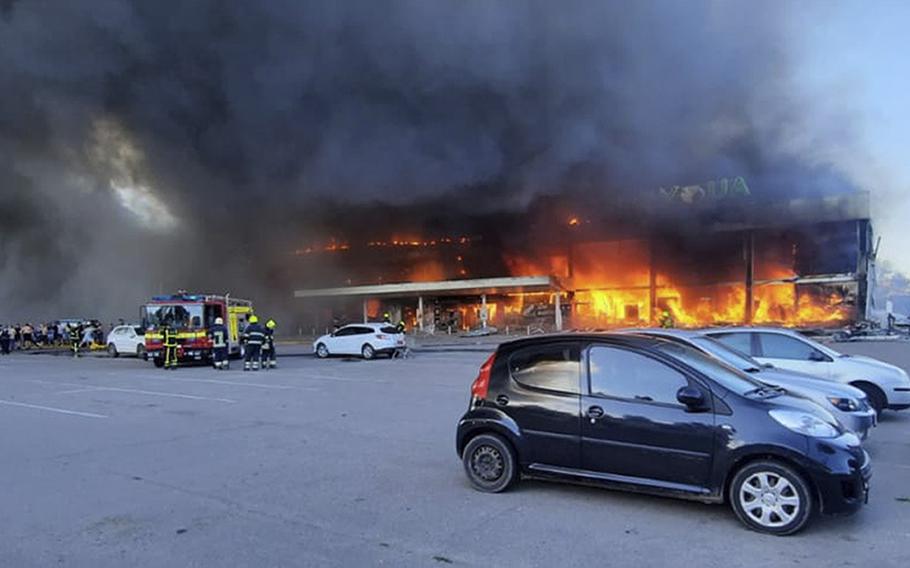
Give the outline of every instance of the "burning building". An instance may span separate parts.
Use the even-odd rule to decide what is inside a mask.
[[[424,332],[457,331],[488,326],[518,330],[591,329],[655,325],[665,320],[687,327],[733,324],[777,324],[798,327],[836,327],[866,318],[869,301],[869,278],[874,266],[874,248],[867,193],[851,193],[771,202],[754,199],[741,177],[692,186],[668,188],[636,204],[604,203],[589,197],[541,197],[520,212],[431,214],[405,208],[391,213],[397,219],[424,219],[420,226],[399,228],[383,234],[370,233],[369,214],[349,212],[334,225],[334,236],[301,247],[293,253],[306,285],[294,293],[311,327],[318,329],[345,322],[380,318],[385,312]]]

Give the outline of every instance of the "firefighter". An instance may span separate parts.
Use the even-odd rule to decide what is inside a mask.
[[[391,316],[389,312],[385,312],[383,315],[383,323],[390,324],[391,322]]]
[[[276,355],[274,337],[274,331],[277,325],[273,319],[269,319],[265,325],[265,334],[263,346],[262,360],[264,369],[273,369],[277,367]]]
[[[661,328],[669,329],[675,327],[675,322],[673,317],[670,311],[665,309],[662,313],[659,322]]]
[[[216,370],[225,370],[229,368],[227,345],[228,330],[224,324],[223,318],[217,316],[213,326],[208,330],[208,335],[212,342],[213,354],[213,365]]]
[[[74,323],[69,326],[69,337],[74,359],[75,358],[79,358],[83,332],[82,325],[78,323]]]
[[[177,339],[177,333],[175,329],[171,327],[169,323],[165,322],[162,327],[162,337],[165,354],[164,368],[167,370],[172,370],[176,369],[178,364],[177,355],[178,344]]]
[[[398,333],[403,334],[406,332],[406,325],[404,321],[405,320],[400,320],[396,326],[396,329]]]
[[[244,350],[244,371],[254,370],[258,371],[260,367],[261,352],[261,348],[265,338],[265,332],[263,328],[260,324],[257,316],[253,315],[249,319],[249,324],[245,329],[243,334],[245,347]]]

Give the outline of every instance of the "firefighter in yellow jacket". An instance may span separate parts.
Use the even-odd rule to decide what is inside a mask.
[[[165,323],[162,327],[162,337],[165,354],[165,358],[164,369],[176,369],[178,364],[177,353],[178,348],[177,333],[169,324]]]

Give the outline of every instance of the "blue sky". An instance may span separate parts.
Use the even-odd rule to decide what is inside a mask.
[[[830,157],[861,186],[873,193],[873,216],[877,232],[883,239],[880,257],[910,275],[910,159],[910,4],[909,0],[873,0],[869,1],[816,2],[802,5],[795,26],[802,40],[797,79],[806,86],[824,116],[835,117],[842,113],[856,120],[851,126],[855,131],[858,143]]]

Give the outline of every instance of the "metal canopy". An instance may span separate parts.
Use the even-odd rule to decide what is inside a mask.
[[[498,293],[533,292],[561,290],[562,288],[556,279],[550,276],[529,276],[525,277],[505,277],[424,282],[415,282],[317,289],[299,290],[294,292],[294,298],[347,297],[411,297],[417,295],[494,295]]]

